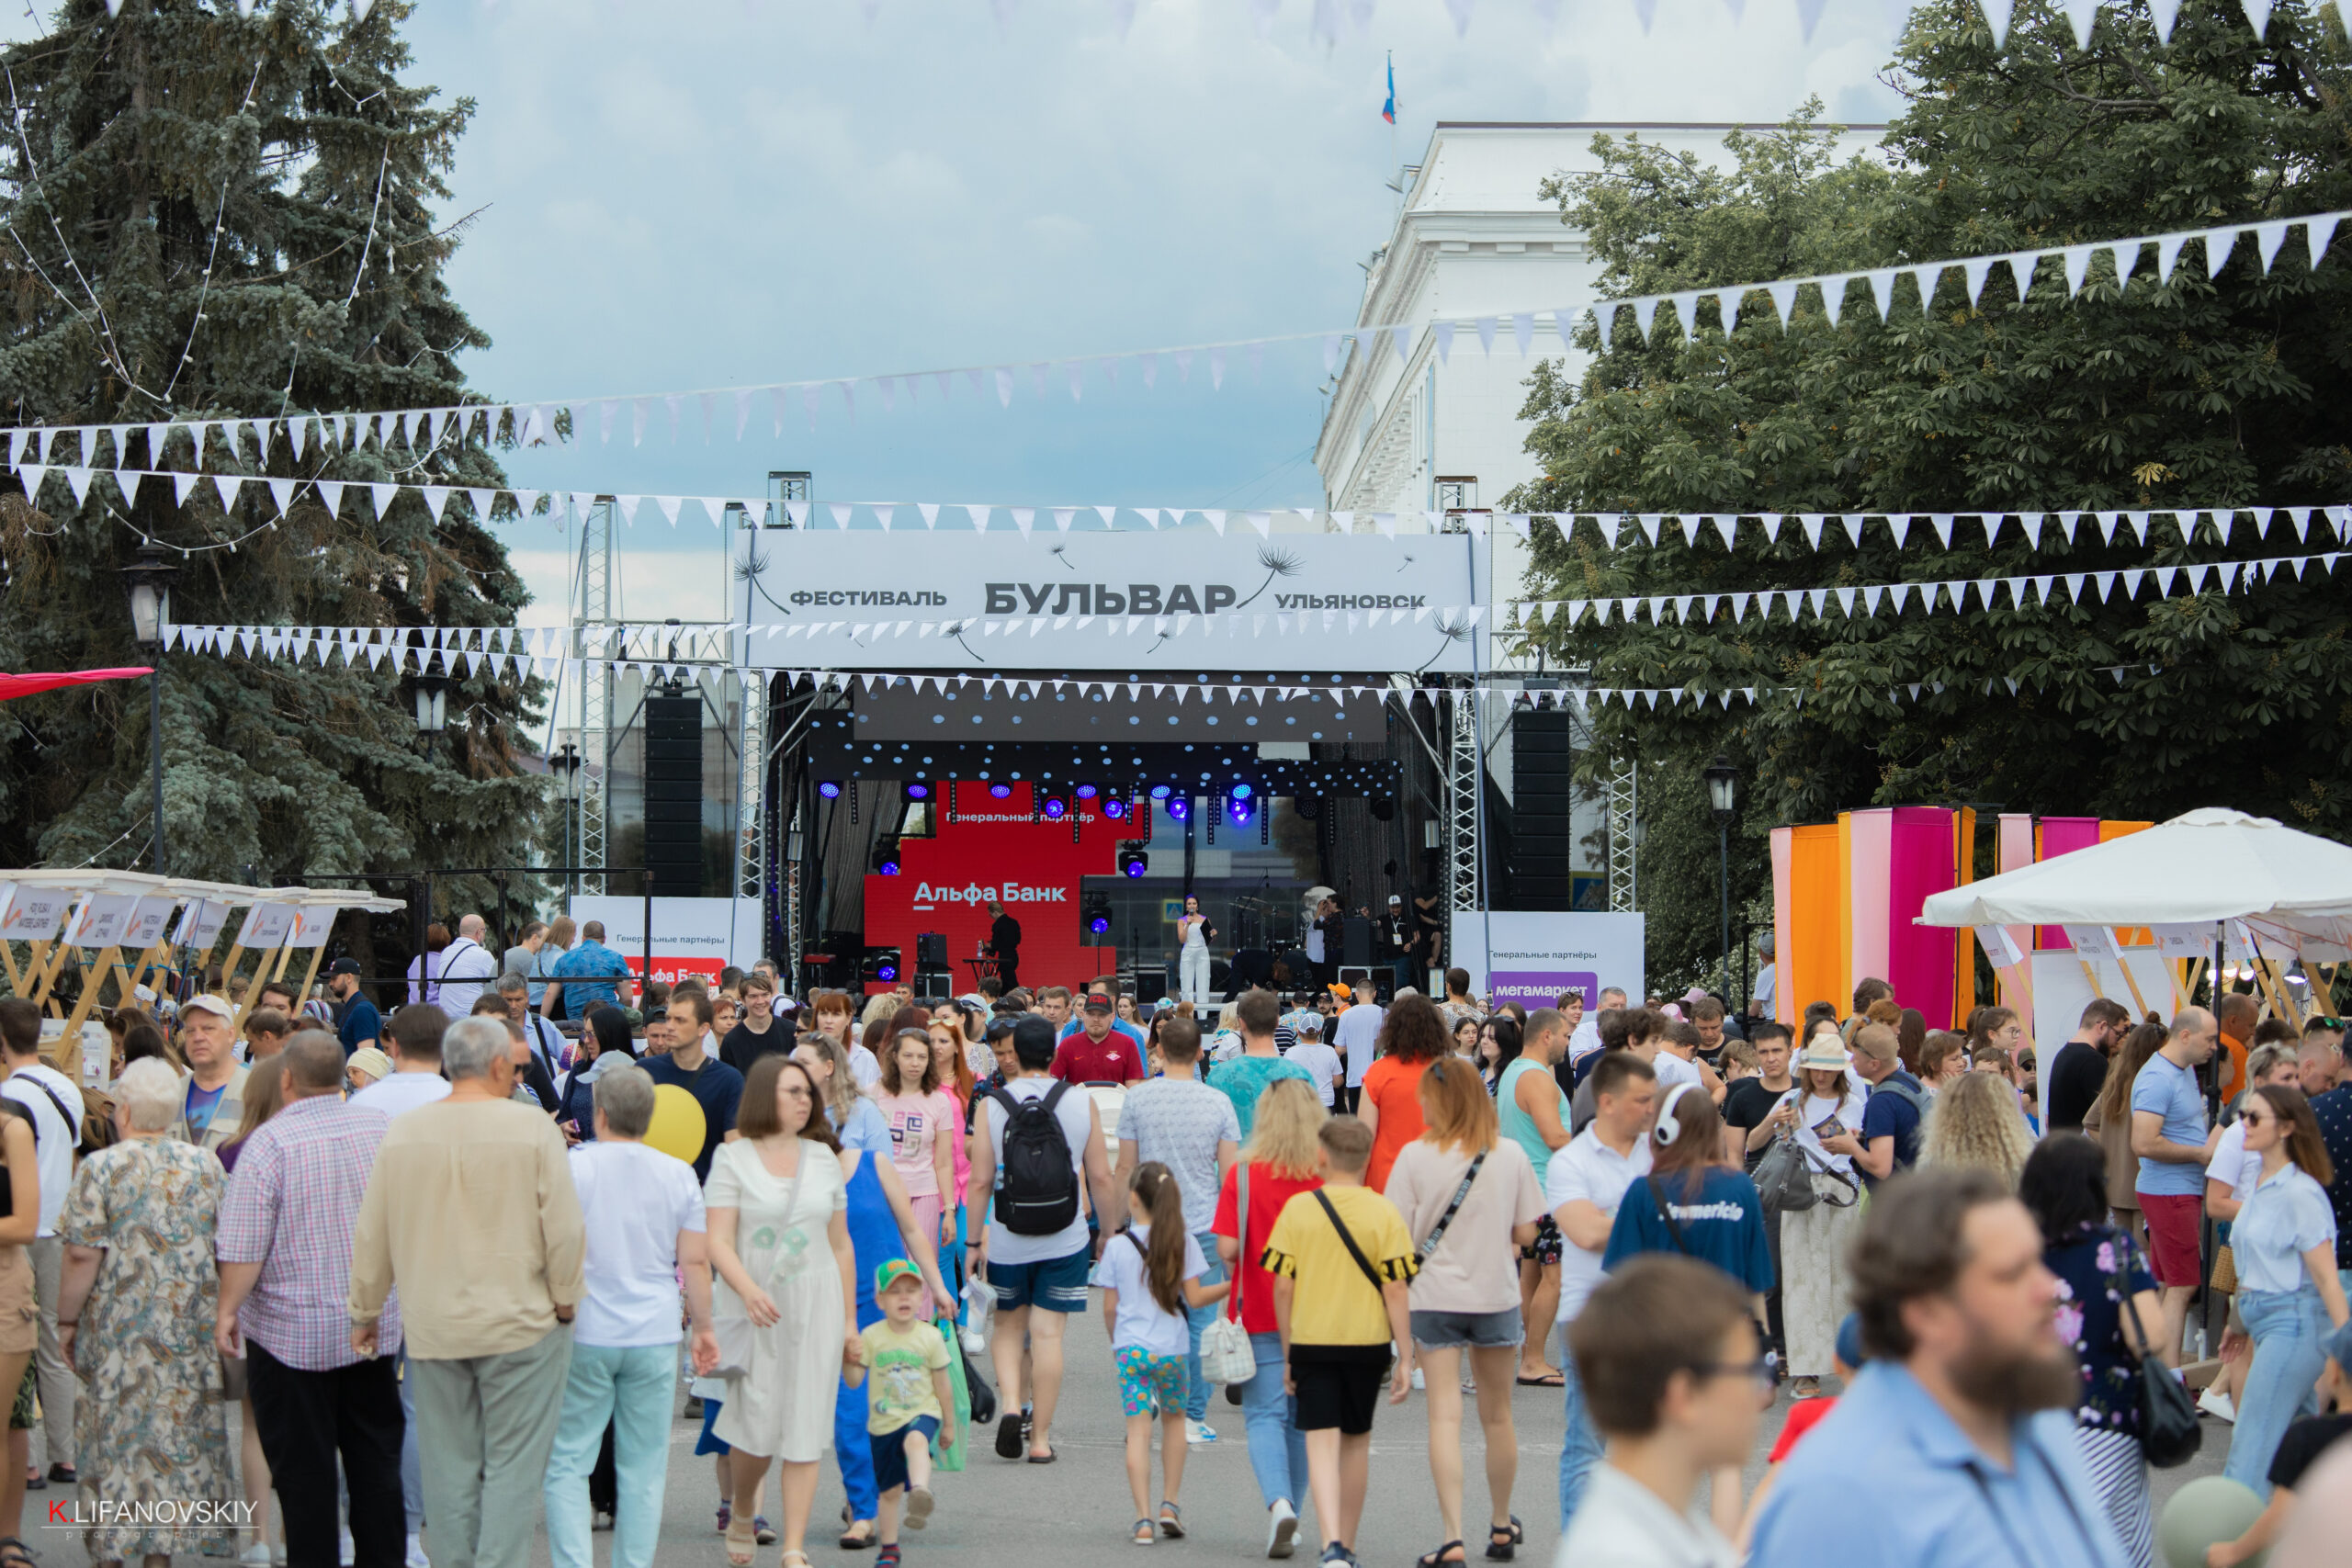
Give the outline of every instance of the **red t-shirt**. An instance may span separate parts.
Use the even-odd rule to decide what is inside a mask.
[[[1836,1397],[1822,1396],[1794,1401],[1781,1430],[1769,1456],[1768,1462],[1776,1464],[1783,1461],[1804,1435],[1834,1408],[1838,1402]]]
[[[1225,1314],[1235,1317],[1234,1300],[1238,1297],[1240,1323],[1247,1333],[1277,1333],[1273,1303],[1274,1276],[1259,1264],[1267,1240],[1284,1204],[1296,1194],[1316,1190],[1322,1182],[1312,1175],[1303,1179],[1285,1177],[1264,1164],[1250,1167],[1250,1207],[1246,1236],[1237,1226],[1238,1173],[1241,1168],[1238,1164],[1224,1177],[1211,1228],[1215,1235],[1244,1243],[1235,1295],[1228,1297]]]
[[[1378,1123],[1364,1184],[1375,1191],[1385,1191],[1389,1172],[1402,1148],[1424,1135],[1425,1122],[1418,1099],[1419,1083],[1428,1066],[1428,1061],[1407,1061],[1390,1055],[1373,1063],[1363,1079],[1362,1098],[1378,1108]]]
[[[1132,1041],[1115,1028],[1098,1043],[1081,1032],[1061,1042],[1048,1072],[1052,1077],[1074,1083],[1131,1083],[1145,1077],[1142,1060]]]

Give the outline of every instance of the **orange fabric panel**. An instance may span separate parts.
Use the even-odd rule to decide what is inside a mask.
[[[1846,878],[1842,873],[1844,830],[1837,824],[1797,826],[1790,829],[1790,897],[1788,939],[1782,948],[1778,981],[1789,1001],[1792,1025],[1802,1020],[1804,1007],[1815,999],[1838,1002],[1841,1014],[1851,988],[1845,974]]]
[[[2105,843],[2154,827],[2154,821],[2121,821],[2102,819],[2099,826],[2099,843]],[[2145,928],[2117,928],[2116,940],[2120,946],[2153,946],[2155,941],[2153,931]]]

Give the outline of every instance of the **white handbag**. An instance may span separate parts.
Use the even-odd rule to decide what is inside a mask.
[[[1257,1374],[1255,1353],[1250,1338],[1239,1320],[1242,1283],[1250,1261],[1246,1242],[1249,1211],[1248,1177],[1246,1164],[1238,1171],[1238,1230],[1241,1240],[1234,1269],[1231,1314],[1222,1313],[1202,1330],[1199,1357],[1203,1376],[1210,1382],[1229,1384],[1247,1382]]]

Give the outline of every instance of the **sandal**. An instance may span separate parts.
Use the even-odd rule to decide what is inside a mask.
[[[900,1562],[900,1547],[898,1542],[881,1544],[876,1560],[876,1568],[897,1568]]]
[[[1131,1544],[1140,1547],[1155,1545],[1158,1538],[1157,1531],[1152,1520],[1147,1517],[1136,1520],[1131,1535]]]
[[[741,1517],[729,1517],[725,1533],[726,1560],[731,1568],[750,1568],[756,1552],[755,1532],[752,1520]]]
[[[801,1568],[813,1568],[805,1551],[795,1550],[786,1550],[781,1555],[781,1564],[790,1564],[797,1558]]]
[[[1182,1522],[1180,1505],[1171,1500],[1163,1500],[1160,1508],[1159,1527],[1166,1539],[1176,1540],[1184,1539],[1186,1533]]]
[[[0,1538],[0,1564],[7,1568],[34,1568],[35,1560],[28,1548],[17,1537]]]
[[[1488,1560],[1505,1562],[1513,1561],[1516,1546],[1524,1541],[1524,1526],[1514,1515],[1510,1517],[1510,1524],[1502,1527],[1490,1527],[1489,1533],[1490,1540],[1486,1549],[1486,1555]]]
[[[876,1544],[875,1519],[850,1520],[838,1541],[839,1548],[845,1551],[863,1551],[874,1549]]]
[[[1023,1416],[1016,1412],[1008,1412],[999,1420],[994,1443],[994,1451],[1001,1459],[1016,1460],[1022,1457],[1025,1424]]]
[[[1460,1568],[1464,1560],[1463,1555],[1448,1555],[1452,1553],[1464,1553],[1464,1541],[1455,1540],[1444,1543],[1435,1550],[1418,1558],[1417,1568]]]

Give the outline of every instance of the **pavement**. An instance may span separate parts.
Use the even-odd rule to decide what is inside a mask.
[[[1069,1326],[1066,1383],[1053,1438],[1059,1461],[1044,1467],[1001,1461],[982,1442],[966,1472],[934,1478],[938,1507],[925,1530],[901,1536],[908,1568],[933,1559],[969,1568],[1035,1568],[1038,1562],[1073,1562],[1095,1551],[1125,1556],[1134,1516],[1124,1471],[1124,1427],[1100,1302]],[[1249,1463],[1241,1411],[1213,1393],[1207,1416],[1220,1440],[1190,1450],[1181,1495],[1189,1539],[1158,1543],[1153,1561],[1236,1562],[1264,1559],[1266,1519]],[[1368,1568],[1405,1568],[1442,1539],[1427,1461],[1427,1401],[1417,1392],[1401,1406],[1382,1405],[1374,1430],[1372,1483],[1356,1550]],[[1549,1565],[1558,1546],[1556,1482],[1563,1410],[1557,1390],[1521,1387],[1513,1399],[1521,1464],[1511,1508],[1527,1529],[1516,1561]],[[692,1457],[697,1427],[681,1417],[674,1427],[657,1568],[719,1568],[725,1558],[714,1527],[718,1491],[711,1460]],[[842,1494],[830,1452],[823,1465],[808,1547],[814,1568],[870,1568],[873,1553],[842,1551],[835,1545]],[[45,1568],[78,1568],[85,1559],[79,1543],[41,1527],[54,1488],[28,1495],[22,1532]],[[2203,1449],[2187,1466],[2152,1472],[2156,1508],[2188,1479],[2221,1472],[2231,1428],[2207,1417]],[[1474,1533],[1485,1519],[1484,1444],[1473,1415],[1464,1433],[1466,1524]],[[1745,1479],[1751,1493],[1791,1404],[1784,1388],[1766,1417]],[[1318,1556],[1310,1509],[1301,1499],[1300,1564]],[[609,1562],[610,1534],[594,1536],[596,1568]],[[780,1547],[764,1547],[757,1568],[776,1568]],[[1472,1533],[1467,1560],[1483,1565],[1482,1540]],[[543,1530],[534,1549],[535,1564],[549,1563]],[[540,1509],[536,1494],[508,1505]],[[775,1516],[773,1472],[765,1506]]]

